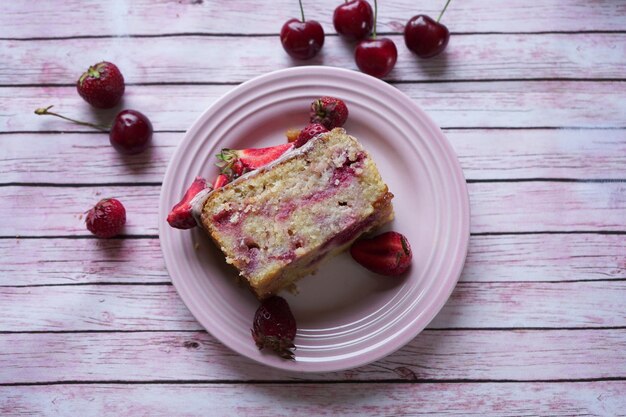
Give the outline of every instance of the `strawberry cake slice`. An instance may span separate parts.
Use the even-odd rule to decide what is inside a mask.
[[[234,266],[247,281],[251,289],[259,299],[264,299],[291,285],[298,279],[315,271],[323,260],[348,248],[359,236],[393,219],[392,195],[383,181],[373,160],[357,140],[339,127],[331,131],[316,136],[301,147],[289,151],[270,164],[248,173],[209,193],[195,204],[194,213],[202,226],[226,256],[226,262]]]

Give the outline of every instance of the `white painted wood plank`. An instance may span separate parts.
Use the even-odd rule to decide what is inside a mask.
[[[624,179],[623,168],[626,164],[626,130],[568,130],[446,130],[446,135],[455,149],[467,179],[538,178]],[[65,183],[161,182],[167,165],[183,134],[156,132],[153,138],[153,145],[150,150],[136,156],[123,158],[110,146],[106,135],[80,133],[52,136],[43,136],[36,133],[8,134],[0,138],[2,149],[0,156],[0,182]],[[280,143],[285,138],[277,137],[276,144]]]
[[[126,208],[127,222],[122,232],[125,235],[158,234],[158,222],[166,219],[157,219],[158,203],[160,186],[99,186],[79,188],[75,187],[31,187],[9,186],[0,188],[0,236],[20,236],[91,235],[85,225],[85,213],[103,198],[118,198]]]
[[[184,134],[158,132],[153,134],[151,146],[139,155],[123,156],[114,150],[106,134],[79,133],[44,135],[36,133],[8,134],[0,137],[0,181],[7,182],[66,183],[72,184],[89,182],[112,183],[153,182],[158,183],[162,181],[170,158]]]
[[[522,182],[470,183],[469,187],[471,208],[471,232],[476,233],[497,232],[572,231],[626,231],[626,182],[587,182],[577,183],[532,181]],[[26,236],[91,235],[85,228],[83,214],[102,198],[116,197],[125,205],[127,213],[127,223],[123,233],[127,235],[158,234],[158,223],[166,220],[157,217],[160,186],[119,186],[95,185],[91,187],[74,187],[10,186],[0,187],[0,236]]]
[[[516,282],[598,280],[626,279],[626,238],[621,235],[581,234],[558,234],[554,235],[514,235],[472,236],[461,282]],[[110,240],[88,239],[0,239],[0,286],[25,286],[29,285],[105,283],[146,283],[170,281],[163,261],[158,239],[116,239]]]
[[[158,238],[151,239],[0,239],[0,278],[0,286],[63,284],[110,283],[150,283],[170,281],[164,262]]]
[[[10,287],[0,287],[0,309],[3,313],[0,331],[121,330],[200,330],[200,326],[189,313],[171,285],[101,285],[97,286]],[[626,291],[626,281],[592,281],[588,282],[520,283],[459,283],[445,306],[430,326],[436,328],[586,327],[626,326],[626,312],[623,308]]]
[[[321,53],[312,60],[302,61],[292,59],[284,52],[278,36],[266,37],[209,37],[188,36],[159,38],[115,38],[30,41],[0,41],[0,84],[73,84],[88,66],[105,59],[118,64],[127,83],[200,82],[243,82],[252,77],[278,69],[302,65],[325,65],[357,70],[352,49],[339,37],[328,37]],[[403,37],[399,35],[390,36],[398,48],[398,61],[386,80],[455,80],[565,78],[623,78],[626,61],[626,34],[550,34],[542,35],[513,34],[509,35],[454,35],[445,53],[431,60],[419,60],[405,47]]]
[[[597,282],[550,283],[459,283],[446,305],[429,326],[436,328],[465,327],[542,327],[618,326],[622,326],[626,321],[626,311],[623,307],[626,294],[626,281],[611,281]]]
[[[150,332],[5,334],[0,336],[0,361],[3,371],[0,375],[0,383],[45,383],[69,381],[232,381],[261,380],[370,381],[396,379],[417,380],[505,380],[538,381],[626,377],[626,330],[580,330],[457,331],[425,331],[403,348],[380,361],[355,369],[329,373],[307,374],[275,370],[240,356],[221,344],[205,332]]]
[[[91,417],[120,416],[132,409],[133,415],[154,417],[187,416],[206,416],[209,409],[212,415],[270,417],[290,417],[295,415],[322,416],[334,415],[347,417],[378,416],[470,416],[501,417],[527,415],[559,417],[584,416],[624,416],[626,381],[599,381],[555,384],[528,383],[495,384],[491,383],[399,384],[390,383],[370,384],[224,384],[179,384],[133,385],[115,384],[0,387],[0,409],[5,416],[23,415],[52,416],[64,415]]]
[[[299,16],[298,3],[288,0],[278,0],[267,3],[250,0],[239,0],[235,2],[186,0],[173,2],[165,0],[154,1],[142,0],[107,2],[72,0],[52,3],[40,0],[26,3],[20,2],[7,2],[0,17],[0,37],[19,38],[49,36],[152,34],[200,32],[209,33],[278,33],[283,23],[289,18]],[[452,32],[568,31],[589,30],[624,30],[626,27],[622,18],[626,13],[625,5],[618,1],[607,0],[563,2],[559,0],[546,0],[539,2],[530,2],[522,0],[508,0],[505,6],[497,7],[491,2],[483,0],[466,0],[450,5],[443,21]],[[445,1],[416,0],[411,2],[397,0],[381,2],[379,13],[379,31],[401,31],[407,20],[418,13],[424,13],[436,18]],[[305,5],[307,18],[320,21],[327,33],[334,33],[332,22],[332,12],[339,2],[331,0],[322,0]]]
[[[559,235],[530,235],[472,236],[464,269],[460,282],[512,281],[551,281],[621,279],[626,278],[626,236],[620,235],[573,234],[563,234]]]
[[[583,178],[587,179],[600,178],[605,179],[625,177],[624,168],[626,164],[626,130],[446,130],[445,134],[456,151],[467,179],[481,179],[540,178]]]
[[[149,286],[102,285],[104,286],[79,286],[0,288],[0,311],[13,318],[0,325],[0,330],[15,331],[46,330],[128,330],[151,329],[197,330],[201,328],[179,298],[172,285]]]
[[[470,196],[472,231],[477,233],[484,232],[507,231],[511,232],[526,231],[556,230],[560,231],[611,230],[626,231],[626,182],[582,183],[539,182],[505,183],[482,183],[468,184]]]
[[[622,99],[626,94],[626,83],[614,82],[576,82],[551,81],[547,82],[502,82],[411,84],[397,84],[397,88],[409,96],[442,127],[485,128],[508,127],[564,127],[603,128],[626,127],[626,101]],[[74,87],[32,87],[26,88],[10,87],[0,89],[0,131],[85,131],[86,129],[52,117],[37,116],[32,113],[36,108],[52,104],[56,105],[55,110],[79,119],[110,123],[117,111],[97,112],[90,108],[78,95]],[[234,87],[229,85],[198,85],[190,86],[171,85],[167,86],[133,86],[128,88],[124,98],[124,108],[133,108],[143,112],[152,120],[155,130],[186,130],[204,110],[218,98]],[[106,144],[107,134],[100,134]]]

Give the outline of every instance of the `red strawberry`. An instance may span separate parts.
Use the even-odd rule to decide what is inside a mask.
[[[294,144],[287,143],[271,147],[261,148],[253,148],[240,150],[236,150],[224,148],[216,157],[221,161],[216,164],[221,168],[221,174],[227,175],[231,180],[239,176],[248,171],[257,169],[270,163],[278,158],[286,152],[293,148]]]
[[[201,191],[209,187],[210,187],[205,179],[199,176],[194,179],[193,182],[185,193],[181,201],[174,206],[168,216],[167,220],[171,227],[182,229],[189,229],[194,227],[197,225],[192,213],[191,200]]]
[[[294,141],[295,148],[299,148],[308,142],[312,138],[322,133],[328,132],[328,129],[324,125],[317,123],[311,123],[300,131],[299,135],[295,142]]]
[[[262,302],[255,314],[253,322],[252,336],[256,344],[259,349],[269,348],[276,352],[279,356],[285,359],[294,359],[294,355],[291,349],[296,348],[293,343],[296,333],[296,324],[295,319],[286,300],[277,296],[273,296]]]
[[[231,168],[233,175],[233,179],[238,177],[242,175],[246,172],[246,169],[241,161],[242,160],[237,159],[232,165]]]
[[[119,234],[124,226],[126,221],[126,212],[124,207],[120,201],[113,198],[100,200],[95,206],[88,211],[85,222],[88,230],[99,238],[110,238]]]
[[[104,61],[89,67],[87,71],[81,75],[77,82],[77,90],[81,97],[90,104],[95,107],[104,109],[111,108],[118,104],[125,90],[125,85],[123,76],[117,66],[109,62]]]
[[[228,176],[224,174],[220,174],[216,179],[213,185],[213,189],[217,189],[222,187],[228,183],[230,182]]]
[[[410,265],[412,260],[412,253],[410,245],[406,237],[399,233],[395,232],[387,232],[370,239],[363,239],[356,242],[351,247],[350,252],[353,258],[360,264],[366,268],[376,273],[389,276],[394,276],[399,275],[406,271]]]
[[[319,123],[323,125],[328,129],[331,130],[336,127],[340,127],[344,125],[348,116],[348,110],[346,104],[341,100],[337,98],[325,96],[312,102],[310,114],[310,123]]]

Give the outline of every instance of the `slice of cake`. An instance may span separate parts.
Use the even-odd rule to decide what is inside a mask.
[[[263,299],[290,285],[299,278],[312,273],[324,259],[345,250],[361,235],[393,219],[392,195],[382,180],[373,160],[356,139],[346,134],[345,130],[338,128],[317,136],[300,148],[288,152],[275,161],[264,167],[246,174],[221,188],[209,193],[201,207],[200,219],[203,227],[226,256],[227,263],[232,264],[247,281],[250,287],[259,299]]]

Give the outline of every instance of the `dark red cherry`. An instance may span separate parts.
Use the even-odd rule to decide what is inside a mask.
[[[122,110],[115,118],[109,134],[111,145],[119,152],[125,154],[133,154],[140,153],[148,147],[152,137],[153,129],[151,122],[146,116],[139,112],[134,110]]]
[[[410,19],[405,26],[404,37],[407,48],[416,54],[419,58],[431,58],[441,53],[446,47],[448,43],[450,35],[449,31],[446,26],[425,15],[417,15]]]
[[[324,43],[324,32],[322,26],[316,21],[312,20],[308,20],[304,22],[294,18],[287,21],[283,26],[280,33],[280,37],[282,45],[286,52],[294,58],[305,60],[312,58],[320,51]]]
[[[378,78],[383,78],[392,70],[395,65],[397,58],[397,49],[393,41],[387,38],[379,38],[375,39],[369,39],[361,41],[357,46],[355,52],[355,60],[359,69],[363,72]]]
[[[374,22],[374,17],[372,8],[368,2],[364,0],[351,0],[342,4],[335,9],[333,17],[333,23],[337,33],[350,40],[358,40],[363,39],[371,33]]]

